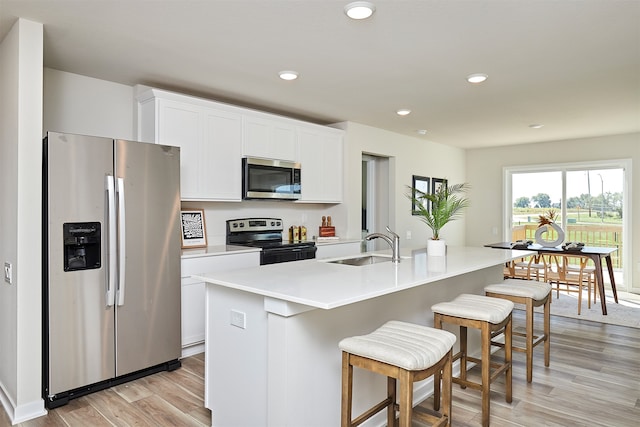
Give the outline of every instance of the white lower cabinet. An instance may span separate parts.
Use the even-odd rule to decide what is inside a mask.
[[[182,258],[181,263],[181,282],[182,296],[181,307],[182,317],[181,321],[182,339],[182,357],[187,357],[204,351],[205,329],[205,283],[190,277],[194,274],[212,273],[239,268],[259,266],[259,251],[246,253],[229,253]]]

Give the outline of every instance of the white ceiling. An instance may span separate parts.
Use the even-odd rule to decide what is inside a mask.
[[[472,148],[627,133],[640,132],[640,0],[373,0],[377,9],[371,20],[351,21],[342,10],[349,0],[95,0],[73,1],[51,0],[0,0],[0,40],[4,37],[18,17],[44,23],[44,66],[129,85],[146,84],[323,123],[352,121],[457,147]],[[301,75],[296,82],[281,81],[277,75],[280,70],[296,70]],[[466,75],[479,72],[490,75],[482,85],[467,84]],[[409,116],[399,117],[394,112],[401,107],[413,110]],[[528,126],[535,123],[545,125],[537,130]],[[418,129],[427,129],[426,136],[417,135]]]

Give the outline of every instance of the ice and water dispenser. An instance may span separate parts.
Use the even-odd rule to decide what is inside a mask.
[[[101,224],[98,222],[77,222],[75,223],[63,223],[64,249],[64,271],[71,271],[93,269],[101,268]]]

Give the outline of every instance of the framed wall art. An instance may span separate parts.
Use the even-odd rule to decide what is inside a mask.
[[[434,194],[438,192],[442,186],[447,187],[447,180],[445,179],[437,178],[433,178],[432,181],[432,194]]]
[[[412,180],[412,215],[420,215],[420,211],[416,199],[419,194],[416,190],[417,190],[423,193],[429,194],[430,184],[430,178],[426,177],[413,175]],[[425,209],[429,210],[429,204],[428,200],[423,200],[422,202]]]
[[[207,246],[206,231],[204,209],[191,209],[189,210],[182,210],[180,218],[181,232],[182,248],[201,248]]]

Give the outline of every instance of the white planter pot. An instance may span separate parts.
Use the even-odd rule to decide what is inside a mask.
[[[427,256],[446,256],[446,242],[442,239],[438,240],[428,239],[427,242]]]

